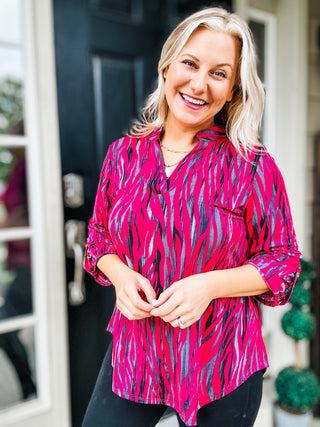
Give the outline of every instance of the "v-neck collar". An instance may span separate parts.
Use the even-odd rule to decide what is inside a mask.
[[[159,156],[160,168],[158,176],[160,181],[157,184],[157,190],[163,193],[170,190],[174,185],[177,179],[178,174],[185,163],[189,161],[194,155],[198,151],[207,147],[209,143],[215,141],[218,139],[224,140],[226,137],[226,133],[224,129],[217,126],[205,129],[197,133],[196,136],[199,142],[194,146],[192,150],[183,157],[170,176],[168,178],[165,172],[165,166],[161,148],[160,143],[160,139],[163,128],[163,125],[149,135],[148,140],[153,143],[156,151],[156,157]]]

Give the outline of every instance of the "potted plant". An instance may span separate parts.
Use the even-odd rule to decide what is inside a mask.
[[[314,275],[313,271],[312,264],[302,259],[300,264],[301,272],[290,299],[291,309],[282,316],[282,328],[286,334],[294,340],[295,360],[294,366],[290,366],[281,370],[276,379],[275,385],[278,397],[277,405],[275,407],[275,419],[276,427],[308,427],[312,419],[312,409],[316,405],[320,398],[320,385],[318,380],[311,370],[302,366],[300,350],[300,341],[304,339],[309,339],[315,331],[315,321],[314,317],[309,310],[310,298],[310,281]]]

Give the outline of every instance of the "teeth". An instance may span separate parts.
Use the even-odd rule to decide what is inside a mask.
[[[206,102],[205,101],[197,100],[188,96],[189,95],[182,94],[181,95],[183,98],[184,99],[189,102],[196,105],[204,105]]]

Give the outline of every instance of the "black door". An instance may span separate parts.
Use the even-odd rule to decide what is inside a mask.
[[[56,60],[62,169],[63,176],[72,173],[83,178],[84,202],[65,207],[65,222],[71,219],[88,221],[92,211],[99,172],[109,144],[114,140],[122,136],[129,126],[144,98],[146,93],[150,91],[155,76],[162,34],[160,1],[147,2],[146,7],[140,0],[93,0],[89,1],[75,0],[54,0]],[[89,275],[84,275],[86,300],[80,305],[68,305],[72,415],[72,423],[74,427],[80,426],[101,363],[110,337],[104,330],[111,315],[114,302],[114,293],[111,287],[105,288],[94,283]],[[74,272],[74,259],[67,257],[67,282],[72,281]]]
[[[142,104],[146,94],[150,92],[152,84],[156,77],[157,62],[165,35],[181,16],[205,5],[212,5],[217,2],[189,0],[54,0],[54,17],[58,100],[62,171],[63,177],[83,178],[84,201],[71,201],[65,196],[65,223],[74,220],[87,222],[91,215],[101,166],[108,147],[112,141],[122,136],[129,126]],[[68,304],[69,334],[69,351],[71,382],[72,426],[76,427],[80,426],[101,363],[110,338],[105,331],[107,323],[111,315],[114,303],[114,292],[112,287],[105,288],[96,284],[89,276],[85,274],[85,300],[79,305]],[[74,273],[74,259],[66,257],[67,282],[72,281]],[[68,181],[71,191],[78,182]]]

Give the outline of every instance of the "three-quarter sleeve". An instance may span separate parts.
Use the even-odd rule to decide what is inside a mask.
[[[261,302],[268,306],[284,305],[289,299],[299,273],[300,257],[293,226],[290,208],[283,178],[273,159],[266,151],[262,151],[259,159],[246,209],[247,238],[249,246],[249,256],[246,262],[256,267],[269,288],[269,291],[256,297]]]
[[[116,254],[116,250],[108,230],[108,213],[110,212],[113,191],[112,180],[112,145],[108,151],[101,172],[100,179],[97,191],[94,208],[93,215],[89,222],[88,231],[88,235],[85,254],[84,267],[86,271],[93,275],[96,281],[102,285],[111,285],[111,283],[107,277],[98,269],[97,264],[100,257],[107,254]]]

